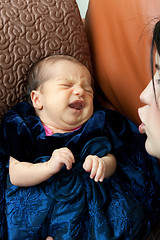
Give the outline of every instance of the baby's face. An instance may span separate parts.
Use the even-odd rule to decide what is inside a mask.
[[[47,81],[45,81],[39,93],[40,97],[41,109],[40,107],[39,115],[44,124],[52,126],[63,131],[69,131],[78,127],[88,120],[92,116],[93,112],[93,91],[91,85],[91,76],[89,72],[86,67],[77,63],[72,62],[68,60],[60,60],[53,64],[49,63],[48,67],[45,69],[48,71],[47,76],[49,76]]]

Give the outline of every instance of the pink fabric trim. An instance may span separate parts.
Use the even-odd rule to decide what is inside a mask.
[[[46,136],[50,136],[54,133],[53,132],[50,128],[45,125],[43,125],[43,126],[45,130]]]
[[[53,132],[48,126],[44,125],[43,126],[45,130],[46,136],[50,136],[53,135]],[[82,126],[78,127],[77,128],[72,130],[71,132],[72,132],[79,129],[79,128]]]

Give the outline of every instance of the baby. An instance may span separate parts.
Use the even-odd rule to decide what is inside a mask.
[[[86,67],[73,57],[61,55],[54,55],[46,58],[36,63],[32,68],[29,75],[29,90],[33,106],[43,125],[47,135],[51,135],[57,133],[63,133],[72,132],[81,127],[93,114],[93,93],[91,75]],[[10,158],[9,171],[10,177],[12,184],[19,186],[32,186],[40,183],[48,179],[53,175],[60,171],[64,164],[69,171],[72,167],[72,164],[75,163],[75,158],[70,149],[66,147],[64,147],[54,150],[50,159],[43,163],[37,163],[35,164],[27,162],[20,162],[12,157]],[[83,166],[84,170],[90,173],[90,177],[96,181],[103,181],[103,179],[111,176],[115,172],[116,166],[116,161],[113,155],[109,154],[100,158],[95,155],[90,155],[86,157]]]

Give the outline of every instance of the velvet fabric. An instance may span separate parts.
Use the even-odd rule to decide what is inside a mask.
[[[122,115],[114,111],[105,109],[95,111],[92,117],[76,131],[62,134],[58,133],[46,137],[45,131],[38,116],[36,116],[33,107],[27,103],[20,103],[7,113],[0,127],[0,198],[0,239],[11,240],[19,239],[21,240],[44,239],[48,236],[52,236],[56,240],[122,240],[143,239],[148,235],[155,225],[160,219],[160,169],[156,159],[149,156],[144,149],[144,144],[145,138],[138,132],[137,127]],[[12,185],[9,179],[8,173],[9,155],[20,161],[25,161],[34,163],[47,161],[54,150],[61,147],[68,147],[74,155],[76,160],[71,170],[68,171],[65,166],[56,174],[46,181],[36,186],[28,187],[19,187]],[[115,155],[117,162],[117,169],[114,175],[106,179],[101,183],[90,179],[89,173],[85,172],[82,166],[86,156],[90,154],[94,154],[101,157],[110,152]]]

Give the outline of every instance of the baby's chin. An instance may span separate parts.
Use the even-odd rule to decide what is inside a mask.
[[[67,132],[71,132],[79,129],[86,121],[82,121],[77,124],[70,124],[68,127],[64,128],[64,131]]]
[[[69,131],[73,131],[71,130],[79,128],[90,119],[93,114],[93,112],[91,112],[87,114],[86,115],[83,111],[83,113],[78,115],[79,114],[74,114],[67,118],[63,119],[65,126],[65,128],[64,129],[69,132]]]

